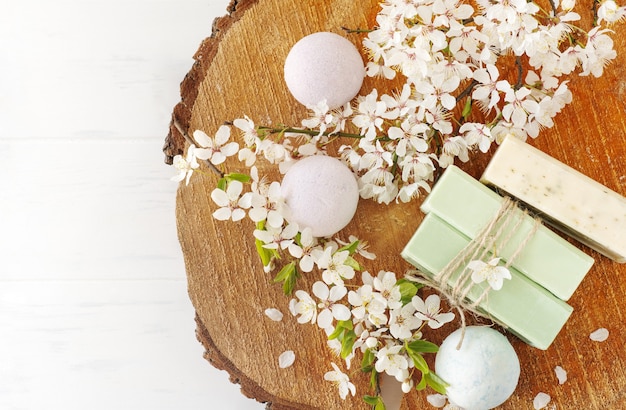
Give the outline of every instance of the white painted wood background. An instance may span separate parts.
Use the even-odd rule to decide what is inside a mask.
[[[213,18],[224,14],[229,0],[1,0],[0,11],[0,410],[64,409],[261,409],[262,405],[244,397],[223,372],[215,369],[202,358],[202,348],[195,338],[194,312],[187,295],[184,267],[175,231],[174,206],[176,184],[168,180],[174,171],[164,165],[161,150],[173,106],[179,101],[179,83],[192,65],[192,57],[202,39],[210,35]]]

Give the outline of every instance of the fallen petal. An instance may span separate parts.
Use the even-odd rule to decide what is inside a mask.
[[[439,394],[431,394],[426,397],[428,403],[435,407],[440,408],[444,407],[447,403],[447,397],[443,395]]]
[[[567,380],[567,372],[560,366],[556,366],[555,369],[556,376],[560,385],[564,384]]]
[[[597,342],[601,342],[606,341],[609,335],[609,331],[605,328],[600,328],[590,334],[590,339]]]
[[[535,410],[539,410],[544,408],[548,405],[551,400],[551,398],[548,394],[541,392],[536,395],[533,401],[533,405]]]
[[[295,359],[295,354],[293,351],[289,350],[284,352],[279,356],[279,366],[281,369],[289,367],[294,363]]]
[[[281,321],[283,317],[283,314],[278,309],[272,308],[267,308],[264,313],[267,317],[274,321]]]

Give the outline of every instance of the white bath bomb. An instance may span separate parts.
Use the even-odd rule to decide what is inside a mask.
[[[435,372],[450,385],[447,389],[448,398],[457,405],[467,410],[485,410],[494,408],[505,402],[513,393],[517,385],[520,374],[520,365],[518,356],[508,340],[499,332],[489,327],[479,326],[467,326],[461,349],[457,351],[457,346],[461,336],[461,329],[456,330],[443,341],[435,360]]]
[[[289,220],[298,224],[301,230],[307,227],[311,228],[313,236],[319,237],[331,236],[346,226],[355,214],[359,197],[358,185],[355,176],[348,167],[339,160],[333,157],[322,155],[316,155],[301,159],[289,168],[282,181],[281,188],[286,203],[290,210]]]
[[[365,74],[363,61],[356,47],[349,41],[340,35],[328,32],[319,32],[307,36],[298,41],[289,52],[284,65],[284,77],[288,88],[297,101],[306,106],[313,106],[325,99],[330,109],[338,108],[356,96],[361,87]]]

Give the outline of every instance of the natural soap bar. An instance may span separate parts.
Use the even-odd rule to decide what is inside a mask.
[[[511,263],[514,267],[529,278],[563,300],[568,300],[579,285],[595,261],[583,252],[543,225],[539,225],[537,231],[530,235],[536,220],[516,207],[508,228],[509,232],[503,233],[506,243],[497,243],[496,255],[507,261],[515,254],[518,248],[522,249]],[[423,212],[435,214],[470,239],[475,238],[479,231],[492,220],[502,205],[503,198],[457,167],[449,166],[435,185],[421,207]]]
[[[482,176],[481,181],[498,188],[541,212],[555,227],[576,238],[601,253],[621,263],[626,262],[626,198],[522,141],[509,135],[500,145]]]
[[[505,280],[502,288],[498,291],[492,290],[479,306],[481,310],[498,322],[507,326],[509,330],[531,345],[544,350],[549,347],[573,311],[572,307],[530,280],[513,268],[509,268],[512,276],[512,280]],[[469,242],[467,238],[433,214],[428,214],[402,252],[401,256],[431,278],[442,270]],[[482,294],[486,286],[486,281],[473,286],[468,295],[468,300],[475,301]],[[452,286],[463,268],[451,276],[448,285]]]

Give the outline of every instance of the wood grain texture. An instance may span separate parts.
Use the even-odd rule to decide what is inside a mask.
[[[177,195],[178,234],[185,258],[190,296],[197,313],[198,337],[207,350],[205,357],[216,366],[228,370],[233,381],[241,383],[243,393],[275,408],[321,409],[366,408],[359,396],[369,393],[366,377],[359,373],[357,359],[350,374],[358,390],[357,397],[341,401],[335,389],[322,377],[335,359],[325,346],[325,335],[314,326],[299,325],[287,312],[288,299],[263,271],[254,248],[251,223],[218,222],[211,217],[214,207],[209,196],[217,180],[209,174],[193,178],[189,186],[181,186]],[[231,3],[230,16],[217,23],[216,35],[204,43],[196,56],[198,61],[182,88],[183,100],[173,114],[189,132],[200,128],[211,135],[225,121],[248,115],[259,124],[298,124],[306,112],[289,94],[282,80],[282,63],[292,45],[303,36],[318,31],[342,32],[340,26],[372,27],[378,7],[378,1],[324,0],[313,4],[292,0],[261,0]],[[564,409],[626,409],[626,368],[623,348],[626,332],[623,327],[626,265],[619,265],[580,245],[587,252],[596,258],[596,264],[570,301],[575,312],[548,352],[537,350],[508,335],[521,360],[522,372],[520,383],[513,397],[501,409],[531,409],[534,396],[542,390],[552,396],[552,405]],[[624,29],[619,25],[615,36],[618,56],[602,78],[573,78],[570,84],[575,100],[557,117],[555,127],[544,131],[532,144],[622,194],[626,194],[626,142],[623,137],[626,127],[626,65]],[[372,272],[384,269],[402,273],[409,267],[398,254],[422,219],[417,203],[381,207],[362,200],[355,218],[339,236],[351,233],[367,238],[379,258],[367,268]],[[404,396],[402,409],[427,408],[426,393],[412,393]],[[471,174],[479,177],[490,156],[484,154],[461,166]],[[293,367],[279,370],[277,363],[279,354],[288,349],[296,351],[297,360]],[[607,327],[612,334],[605,343],[591,342],[588,334],[600,327]],[[276,307],[286,314],[282,322],[272,322],[262,314],[267,307]],[[182,142],[170,135],[165,154],[170,157],[184,148]],[[568,371],[568,382],[559,387],[553,370],[558,364]],[[454,328],[446,327],[428,334],[429,339],[439,342]],[[305,290],[315,281],[315,274],[309,274],[298,283]],[[368,79],[361,90],[366,94],[374,85]],[[227,162],[228,171],[237,171],[238,162]],[[357,35],[345,35],[358,46],[361,38]]]

